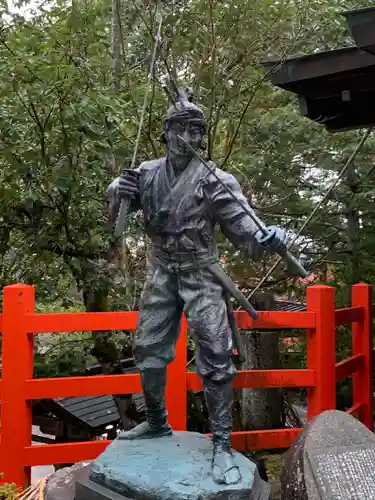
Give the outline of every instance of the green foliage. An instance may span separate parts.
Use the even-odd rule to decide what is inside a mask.
[[[19,499],[20,491],[15,484],[11,483],[6,483],[0,486],[0,500],[16,500],[18,497]]]
[[[65,333],[51,336],[53,337],[45,343],[38,339],[37,345],[38,349],[34,361],[34,375],[36,378],[68,376],[75,373],[82,373],[86,367],[88,363],[96,364],[96,361],[91,354],[92,346],[92,340],[90,335],[86,333]]]
[[[63,377],[73,375],[82,375],[87,367],[96,365],[98,362],[92,352],[94,346],[92,337],[90,332],[62,332],[58,333],[42,334],[35,335],[34,378]],[[131,335],[126,332],[114,332],[111,338],[120,356],[126,356],[131,344]],[[45,305],[39,304],[37,311],[40,313],[55,313],[60,312],[63,308],[63,301],[61,300],[52,305]],[[69,313],[83,312],[83,306],[78,302],[64,310]],[[110,345],[103,345],[101,349],[110,348]]]
[[[100,264],[109,245],[110,237],[105,228],[106,187],[115,173],[109,161],[110,155],[125,156],[130,152],[131,142],[122,132],[120,126],[129,104],[122,96],[111,92],[107,84],[110,59],[106,53],[106,19],[100,22],[101,9],[93,5],[91,9],[82,9],[81,15],[73,15],[72,9],[59,6],[29,22],[20,21],[2,30],[1,71],[5,77],[2,82],[1,95],[3,104],[0,114],[1,143],[1,186],[0,209],[2,216],[3,245],[6,262],[3,279],[5,283],[13,281],[12,264],[17,261],[18,279],[37,284],[38,294],[49,294],[69,275],[81,286],[94,278],[108,282],[108,271]],[[97,18],[95,30],[91,30],[88,21]]]

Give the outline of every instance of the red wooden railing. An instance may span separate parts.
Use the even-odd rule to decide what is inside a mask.
[[[96,457],[108,446],[109,441],[95,441],[80,443],[53,444],[32,446],[32,419],[31,400],[43,398],[130,393],[141,392],[139,374],[113,375],[44,379],[33,379],[33,335],[37,333],[78,331],[135,329],[137,312],[40,314],[35,312],[34,287],[18,283],[4,288],[2,318],[0,315],[0,330],[2,334],[2,378],[0,383],[1,413],[0,469],[4,482],[14,482],[22,487],[30,482],[30,466],[75,462]],[[302,328],[307,330],[307,369],[263,370],[241,371],[234,381],[234,388],[308,387],[308,418],[336,407],[336,383],[353,373],[353,406],[348,412],[356,415],[367,426],[372,429],[371,357],[372,353],[371,318],[371,286],[359,284],[352,287],[352,307],[335,310],[335,289],[327,286],[310,286],[307,291],[307,312],[262,312],[255,323],[246,313],[238,312],[237,319],[240,328]],[[202,386],[197,374],[186,371],[187,324],[184,318],[177,348],[175,361],[169,366],[166,398],[170,422],[175,430],[186,430],[186,390],[196,390]],[[300,429],[280,429],[259,431],[233,432],[232,446],[239,450],[252,450],[272,448],[288,448],[293,442]],[[335,326],[352,323],[353,341],[352,357],[336,364]]]

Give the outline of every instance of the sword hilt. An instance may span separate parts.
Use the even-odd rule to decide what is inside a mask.
[[[308,272],[303,266],[300,261],[287,250],[286,251],[286,252],[280,255],[286,263],[287,267],[292,274],[304,278],[308,277],[311,273]]]

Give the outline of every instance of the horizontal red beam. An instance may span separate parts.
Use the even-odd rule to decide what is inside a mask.
[[[94,441],[75,443],[47,444],[36,445],[25,448],[23,460],[25,466],[32,466],[69,463],[95,459],[98,455],[102,453],[111,442],[107,440],[101,440],[99,441]],[[252,451],[266,449],[286,449],[291,446],[301,429],[279,429],[275,430],[232,432],[232,445],[234,449],[245,451],[247,450]]]
[[[94,312],[92,313],[61,313],[39,314],[34,313],[27,315],[28,329],[28,333],[38,333],[84,331],[113,330],[135,330],[138,312]]]
[[[335,365],[336,373],[336,382],[338,382],[350,375],[354,373],[360,369],[364,360],[364,354],[356,354],[346,359],[341,361]]]
[[[240,371],[234,380],[233,385],[234,388],[265,388],[288,387],[315,387],[316,381],[315,370],[299,369],[284,369],[280,370],[256,370]],[[187,372],[187,390],[199,390],[203,387],[199,376],[194,372]]]
[[[251,451],[269,449],[287,449],[293,444],[297,436],[301,430],[300,428],[291,428],[287,429],[263,430],[252,431],[232,432],[232,445],[234,449],[241,451]]]
[[[28,327],[29,333],[38,333],[84,331],[113,330],[135,330],[138,312],[96,312],[94,313],[60,313],[40,314],[34,313],[27,315]],[[250,329],[278,329],[301,328],[314,328],[315,324],[315,313],[311,312],[259,312],[259,316],[256,321],[252,320],[246,312],[241,311],[236,314],[239,328]]]
[[[26,380],[24,397],[28,400],[59,397],[88,396],[112,394],[132,394],[141,392],[141,388],[139,374],[125,374],[123,375],[105,375],[35,379]],[[233,383],[233,388],[265,388],[288,387],[316,387],[315,371],[307,369],[284,369],[282,370],[258,370],[240,371]],[[194,372],[187,372],[187,390],[199,390],[203,387],[200,377]],[[0,398],[2,384],[0,379]]]
[[[137,312],[129,312],[83,313],[62,313],[40,314],[33,313],[28,315],[30,323],[30,328],[29,333],[64,332],[72,331],[107,330],[120,330],[125,329],[134,330],[136,326]],[[241,311],[236,313],[238,324],[240,328],[260,328],[264,329],[271,328],[314,328],[315,324],[315,313],[311,312],[284,312],[280,311],[276,312],[259,312],[259,316],[256,321],[252,320],[245,311]],[[359,306],[339,309],[335,310],[335,316],[336,326],[347,324],[361,320],[363,316],[363,307]],[[2,332],[2,316],[0,313],[0,332]],[[375,305],[372,305],[372,312],[375,316]]]
[[[32,466],[56,464],[74,463],[86,460],[93,460],[101,454],[111,442],[107,440],[99,440],[95,441],[71,443],[49,444],[40,444],[24,448],[23,463],[27,466]]]
[[[130,394],[142,392],[139,374],[125,374],[123,375],[103,375],[93,376],[71,377],[40,379],[34,379],[25,381],[25,399],[35,399],[80,396],[87,396],[117,394]]]
[[[339,309],[335,310],[335,322],[336,326],[346,325],[355,322],[363,320],[364,311],[362,306],[357,306],[355,307],[351,307]]]
[[[239,328],[248,329],[271,329],[310,328],[314,328],[316,323],[314,312],[294,312],[272,311],[259,311],[257,320],[253,320],[246,312],[241,311],[237,313],[237,323]]]

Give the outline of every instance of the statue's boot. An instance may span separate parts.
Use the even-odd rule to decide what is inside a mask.
[[[233,455],[231,451],[230,440],[232,428],[232,416],[233,394],[232,381],[227,382],[216,383],[210,382],[205,384],[205,397],[210,417],[211,424],[213,448],[212,469],[212,473],[214,481],[220,484],[236,484],[241,481],[241,475],[238,467],[235,463]]]
[[[145,400],[147,420],[130,430],[121,432],[118,437],[119,440],[147,439],[165,436],[172,434],[172,429],[167,422],[167,412],[165,406],[166,368],[160,369],[146,369],[140,373],[142,388]]]

